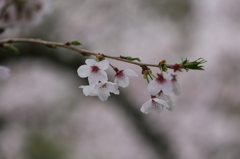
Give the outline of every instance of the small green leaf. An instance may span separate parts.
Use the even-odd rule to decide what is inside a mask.
[[[203,68],[204,66],[200,64],[206,63],[207,61],[202,58],[200,58],[194,61],[190,62],[188,62],[190,61],[186,59],[181,61],[183,62],[181,64],[184,66],[182,67],[188,71],[189,69],[196,70],[205,70]]]
[[[138,58],[134,58],[129,56],[126,56],[125,59],[132,61],[136,60],[140,62],[142,61]]]
[[[77,40],[73,40],[69,42],[72,44],[70,45],[82,45],[82,43],[81,43]]]
[[[19,50],[14,46],[10,44],[6,43],[2,45],[4,49],[5,49],[9,51],[13,52],[17,54],[19,54]]]

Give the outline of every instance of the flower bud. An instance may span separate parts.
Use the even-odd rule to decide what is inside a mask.
[[[161,60],[163,61],[159,62],[159,67],[161,71],[166,72],[167,72],[166,61],[165,60]]]
[[[180,70],[184,67],[183,66],[182,64],[174,64],[176,65],[172,65],[171,68],[171,70],[172,68],[175,73],[177,71],[182,72],[182,70]]]

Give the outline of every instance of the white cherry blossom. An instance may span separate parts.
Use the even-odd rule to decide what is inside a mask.
[[[4,66],[0,66],[0,79],[5,80],[8,78],[9,78],[10,74],[10,69],[9,68]]]
[[[119,86],[123,87],[123,88],[128,86],[129,84],[129,78],[126,76],[134,76],[138,77],[138,74],[132,70],[130,69],[125,69],[127,70],[115,71],[117,72],[115,76],[114,83],[115,83]]]
[[[174,107],[174,105],[171,99],[171,96],[165,94],[161,91],[162,92],[158,93],[156,97],[164,101],[168,104],[169,107],[166,108],[170,111],[173,111]]]
[[[83,94],[86,96],[97,96],[97,94],[95,90],[94,92],[95,86],[96,85],[90,85],[86,86],[81,86],[78,88],[83,88]]]
[[[159,76],[154,80],[150,81],[150,83],[148,85],[148,91],[150,94],[155,96],[156,95],[161,91],[163,91],[164,94],[169,95],[172,93],[172,84],[169,78],[165,78],[164,79],[163,74],[156,74]]]
[[[89,96],[98,96],[101,101],[106,101],[110,95],[110,93],[113,93],[117,95],[120,93],[118,89],[118,85],[117,87],[116,83],[108,82],[104,83],[99,83],[95,85],[84,86],[80,86],[79,88],[83,88],[83,91],[84,95]]]
[[[176,78],[177,75],[171,75],[172,77],[171,81],[172,83],[172,90],[175,95],[180,95],[181,93],[181,89],[179,84]]]
[[[79,67],[77,71],[79,76],[83,78],[88,77],[88,80],[90,85],[94,85],[98,83],[99,81],[104,83],[107,82],[108,79],[107,74],[104,70],[108,69],[109,63],[107,60],[105,60],[98,62],[94,61],[96,60],[91,59],[87,59],[86,61],[86,65],[83,65]]]
[[[140,110],[142,112],[145,114],[147,114],[152,110],[153,110],[157,113],[160,113],[163,108],[164,107],[169,108],[168,103],[163,100],[157,98],[153,98],[147,101],[147,102],[143,104]]]

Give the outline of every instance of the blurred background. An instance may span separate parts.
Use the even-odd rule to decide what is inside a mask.
[[[195,71],[183,72],[178,75],[182,91],[182,95],[172,97],[176,108],[172,113],[165,109],[159,114],[151,113],[147,115],[141,113],[140,108],[150,97],[147,91],[147,83],[141,76],[141,69],[134,65],[108,60],[120,69],[134,69],[140,77],[130,77],[130,86],[124,89],[120,88],[120,96],[111,95],[107,102],[102,102],[96,97],[85,97],[78,87],[82,85],[87,85],[87,80],[79,78],[76,71],[80,65],[84,64],[85,57],[75,52],[62,48],[52,49],[36,44],[16,44],[20,51],[20,55],[0,49],[0,65],[9,67],[11,71],[10,79],[0,81],[0,159],[165,159],[238,159],[240,155],[240,100],[239,96],[240,84],[239,64],[240,56],[240,1],[236,0],[180,0],[97,0],[0,0],[0,39],[17,37],[26,38],[38,38],[49,41],[62,42],[77,39],[83,44],[80,48],[115,56],[126,56],[139,57],[143,62],[156,64],[162,60],[172,64],[181,62],[181,58],[187,58],[193,61],[200,57],[208,60],[204,65],[205,71]],[[107,71],[110,81],[114,76],[114,72],[110,67]],[[157,73],[157,69],[152,70]]]

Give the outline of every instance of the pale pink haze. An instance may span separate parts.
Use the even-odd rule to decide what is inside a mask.
[[[104,83],[99,83],[95,85],[84,86],[80,86],[79,88],[83,88],[83,91],[84,95],[89,96],[98,96],[101,101],[106,101],[110,95],[110,93],[113,93],[117,95],[120,93],[118,89],[118,85],[117,87],[116,83],[108,82]]]
[[[168,103],[160,99],[156,98],[153,98],[147,101],[147,102],[143,104],[140,110],[142,112],[145,114],[147,114],[153,110],[157,113],[160,113],[163,108],[164,107],[169,108],[169,105],[167,104]]]
[[[134,76],[138,77],[138,74],[132,70],[130,69],[125,69],[127,70],[122,70],[117,72],[115,76],[114,83],[115,83],[119,86],[123,87],[124,88],[128,86],[129,84],[129,80],[128,76]]]
[[[165,78],[164,79],[163,74],[157,74],[158,77],[155,79],[151,81],[150,82],[148,85],[148,91],[151,95],[155,96],[156,95],[161,91],[163,91],[164,94],[169,95],[172,93],[172,84],[169,78]]]
[[[9,78],[10,74],[10,69],[9,68],[4,66],[0,66],[0,79],[5,80],[8,78]]]
[[[94,61],[96,60],[91,59],[87,59],[86,61],[86,65],[83,65],[79,67],[77,71],[79,76],[83,78],[89,77],[88,78],[88,80],[90,85],[94,85],[98,83],[99,81],[104,83],[107,82],[108,79],[107,74],[104,70],[108,69],[109,63],[107,60],[105,60],[98,62]]]

